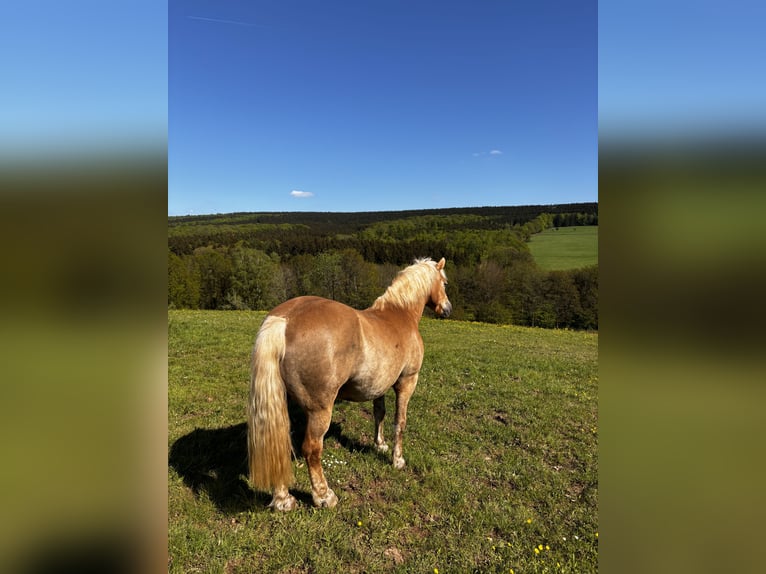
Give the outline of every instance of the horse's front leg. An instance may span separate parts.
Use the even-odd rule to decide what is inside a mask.
[[[401,377],[394,386],[396,394],[396,408],[394,430],[395,435],[394,438],[393,463],[394,467],[401,470],[405,465],[405,460],[402,455],[402,440],[407,418],[407,409],[410,398],[416,386],[418,378],[418,372],[412,375]]]
[[[373,400],[375,435],[374,441],[376,449],[381,452],[388,452],[388,447],[383,436],[383,420],[386,414],[385,399],[384,395]]]
[[[325,478],[321,464],[324,436],[329,427],[332,413],[332,407],[323,410],[307,412],[307,425],[304,440],[302,446],[302,453],[307,463],[312,490],[312,498],[315,506],[331,508],[337,504],[338,500],[336,495],[329,487]]]

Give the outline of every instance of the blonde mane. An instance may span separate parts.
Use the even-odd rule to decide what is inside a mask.
[[[435,262],[429,258],[421,258],[415,260],[413,264],[399,272],[383,295],[377,298],[370,309],[381,310],[388,308],[408,308],[415,304],[422,304],[423,300],[430,293],[434,279],[434,273],[439,273]],[[441,269],[441,275],[446,279],[445,273]]]

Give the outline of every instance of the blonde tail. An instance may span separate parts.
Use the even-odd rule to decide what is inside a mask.
[[[292,448],[290,436],[290,421],[288,415],[285,386],[280,371],[280,364],[285,352],[285,337],[286,321],[283,317],[268,316],[263,323],[257,335],[252,359],[250,392],[248,406],[248,450],[251,481],[256,488],[267,491],[280,486],[288,487],[293,483],[294,478],[291,460]]]

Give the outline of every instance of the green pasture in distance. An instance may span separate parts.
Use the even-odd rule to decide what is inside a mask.
[[[535,261],[541,269],[550,270],[559,270],[572,269],[598,264],[598,226],[573,226],[567,227],[551,228],[532,236],[529,243],[530,251]]]
[[[426,347],[419,383],[410,402],[402,452],[408,465],[402,470],[393,469],[390,452],[383,455],[374,449],[372,403],[337,402],[323,452],[324,473],[340,500],[333,510],[312,507],[307,468],[301,457],[294,461],[296,483],[292,491],[300,503],[294,512],[282,514],[265,509],[271,495],[253,490],[247,482],[245,406],[248,395],[250,351],[265,312],[241,311],[175,311],[168,311],[168,501],[169,573],[208,572],[244,573],[263,572],[311,573],[448,572],[550,572],[577,573],[598,571],[598,333],[423,318],[419,327]],[[387,392],[386,437],[391,445],[395,393]]]

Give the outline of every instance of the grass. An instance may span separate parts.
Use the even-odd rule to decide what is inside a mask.
[[[405,470],[394,470],[390,457],[372,449],[372,403],[338,403],[325,442],[323,461],[328,481],[340,499],[333,510],[312,508],[307,471],[302,460],[295,461],[297,482],[293,490],[301,505],[293,513],[279,514],[264,509],[271,496],[251,490],[246,481],[245,407],[250,349],[264,312],[169,311],[169,572],[284,573],[393,572],[596,572],[598,547],[597,496],[597,334],[424,319],[420,326],[427,350],[418,387],[411,401],[404,443]],[[393,392],[387,393],[386,431],[390,443],[394,407]]]
[[[547,270],[565,270],[598,264],[598,226],[574,226],[570,227],[551,228],[532,236],[529,247],[534,259],[540,268]]]

